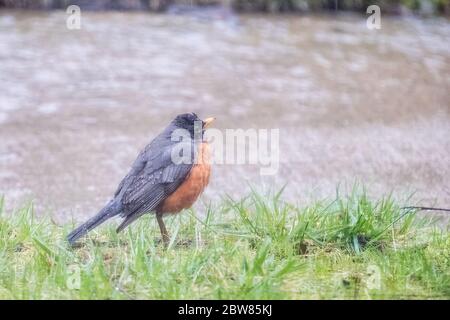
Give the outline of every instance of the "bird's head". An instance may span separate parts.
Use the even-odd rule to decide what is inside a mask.
[[[204,120],[202,120],[194,113],[187,113],[178,115],[172,122],[177,128],[187,130],[191,135],[191,137],[195,137],[195,133],[197,130],[200,134],[201,129],[201,133],[200,137],[204,137],[203,136],[204,131],[211,125],[211,123],[216,119],[211,117]]]

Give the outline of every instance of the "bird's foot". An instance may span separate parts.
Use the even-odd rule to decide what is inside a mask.
[[[195,242],[191,239],[183,239],[179,240],[174,243],[174,247],[178,247],[183,248],[191,247],[194,243]],[[168,248],[170,243],[170,240],[166,242],[164,239],[159,238],[156,240],[156,244],[158,245],[163,244],[165,248]]]

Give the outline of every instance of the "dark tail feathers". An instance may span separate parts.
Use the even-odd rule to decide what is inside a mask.
[[[72,245],[80,238],[99,225],[110,218],[120,213],[121,210],[120,205],[117,201],[112,200],[96,215],[71,232],[67,237],[68,242]]]

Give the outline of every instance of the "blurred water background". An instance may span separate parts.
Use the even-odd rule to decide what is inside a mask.
[[[178,113],[193,111],[203,117],[217,116],[217,128],[279,128],[281,135],[281,162],[278,175],[261,178],[258,165],[215,165],[210,186],[201,201],[208,203],[227,193],[239,198],[248,192],[250,184],[259,188],[280,188],[287,183],[285,198],[303,204],[315,198],[334,197],[337,185],[350,186],[356,181],[363,182],[374,195],[394,192],[396,196],[405,198],[414,193],[411,203],[444,206],[450,206],[450,24],[445,16],[448,12],[448,1],[428,1],[428,7],[414,5],[422,1],[385,1],[381,30],[366,29],[365,1],[338,1],[338,11],[333,11],[334,1],[278,1],[279,6],[263,1],[253,8],[244,1],[235,1],[226,5],[195,7],[162,2],[134,1],[0,1],[0,78],[0,193],[6,196],[7,207],[15,207],[32,198],[41,212],[49,212],[59,221],[90,216],[107,201],[141,148]],[[66,25],[67,14],[62,10],[18,10],[9,7],[40,9],[61,8],[71,3],[79,3],[83,9],[81,30],[67,30]],[[294,14],[263,13],[289,10]]]

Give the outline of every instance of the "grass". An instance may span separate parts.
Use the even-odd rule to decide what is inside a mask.
[[[433,227],[432,222],[417,218],[415,212],[402,210],[390,196],[374,202],[363,192],[357,192],[345,197],[339,196],[335,201],[319,202],[303,208],[284,202],[280,193],[264,196],[255,192],[238,201],[228,198],[216,206],[208,207],[202,219],[191,210],[166,219],[172,238],[168,250],[159,241],[159,231],[154,217],[148,214],[118,236],[114,230],[117,223],[108,223],[91,233],[78,248],[69,248],[64,238],[74,225],[59,226],[46,219],[36,219],[32,204],[14,212],[3,212],[3,199],[0,203],[0,299],[281,299],[414,299],[419,298],[450,299],[450,236],[448,230]]]

